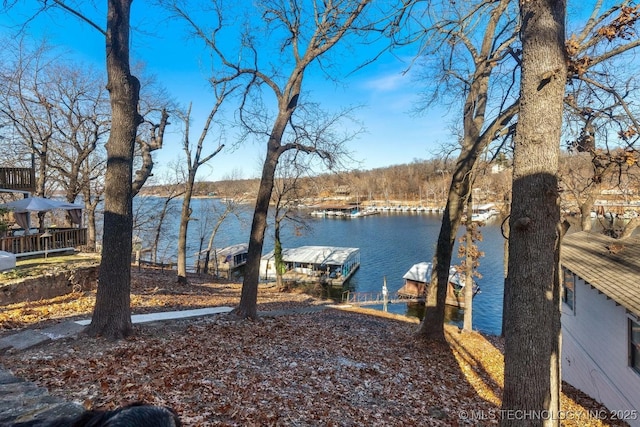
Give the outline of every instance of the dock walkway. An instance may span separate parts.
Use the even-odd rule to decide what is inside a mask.
[[[361,306],[372,305],[381,305],[385,303],[394,304],[400,303],[423,302],[423,299],[415,298],[400,297],[397,293],[389,293],[385,302],[384,294],[381,292],[355,292],[347,291],[343,293],[341,302],[344,304],[348,304]]]

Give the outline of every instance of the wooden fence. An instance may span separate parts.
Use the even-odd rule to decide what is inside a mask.
[[[12,190],[34,191],[35,187],[35,174],[33,168],[31,168],[0,167],[0,188]]]
[[[70,228],[56,230],[50,229],[45,233],[31,234],[25,235],[4,237],[0,238],[0,250],[13,253],[18,256],[34,253],[53,253],[71,249],[87,244],[87,228]]]

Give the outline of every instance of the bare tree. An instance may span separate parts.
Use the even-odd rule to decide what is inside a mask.
[[[140,95],[140,81],[131,73],[129,56],[130,42],[130,17],[132,0],[107,0],[106,30],[89,18],[81,9],[62,0],[40,1],[39,13],[57,8],[95,29],[105,36],[107,83],[111,105],[111,127],[106,147],[107,153],[106,172],[104,186],[104,214],[103,251],[96,302],[91,322],[86,331],[91,335],[103,335],[110,338],[120,338],[128,335],[132,332],[130,312],[130,259],[132,243],[132,198],[134,194],[134,185],[138,186],[149,176],[143,172],[134,183],[133,166],[138,127],[144,120],[138,110]],[[5,9],[11,8],[15,3],[11,2],[3,5]],[[161,125],[156,128],[160,131],[165,128]],[[49,140],[45,135],[40,141]]]
[[[51,80],[56,77],[50,68],[53,60],[49,54],[50,48],[45,44],[41,44],[32,48],[27,45],[23,37],[16,42],[9,42],[11,47],[4,52],[13,54],[3,58],[2,76],[0,78],[1,91],[0,106],[0,112],[25,147],[27,152],[31,154],[35,160],[34,165],[37,169],[35,194],[43,198],[48,191],[49,165],[49,146],[55,131],[54,125],[56,121],[53,103],[48,100],[51,96]]]
[[[184,195],[184,187],[180,185],[178,176],[180,175],[176,168],[178,168],[178,162],[176,162],[174,168],[175,174],[171,175],[168,172],[165,176],[166,178],[164,182],[165,188],[168,188],[166,196],[162,203],[162,207],[158,213],[157,211],[157,221],[154,230],[151,248],[152,253],[151,258],[154,263],[158,263],[158,253],[160,245],[161,236],[165,233],[165,220],[174,213],[174,210],[172,202],[178,198]]]
[[[175,103],[156,82],[153,78],[147,77],[142,80],[140,92],[139,111],[143,119],[137,133],[134,160],[135,175],[132,184],[132,189],[134,196],[138,194],[141,188],[152,175],[154,165],[153,152],[159,150],[163,147],[165,130],[169,124],[170,111],[176,110]],[[143,68],[137,72],[144,77]]]
[[[206,29],[196,23],[194,16],[174,1],[170,5],[173,11],[187,21],[193,31],[211,50],[223,72],[213,77],[213,81],[243,81],[245,86],[238,115],[248,134],[266,139],[266,151],[251,229],[247,263],[240,303],[234,312],[241,317],[256,318],[256,309],[260,261],[276,168],[281,155],[288,150],[297,150],[317,155],[331,166],[342,150],[339,146],[345,139],[333,140],[326,137],[336,120],[323,121],[323,128],[317,126],[312,130],[306,125],[314,121],[318,124],[318,110],[312,109],[304,102],[303,83],[305,75],[313,67],[325,71],[331,67],[329,51],[352,35],[362,37],[366,29],[373,27],[373,22],[365,22],[364,11],[372,8],[370,0],[349,1],[341,0],[325,3],[294,1],[265,0],[251,6],[252,19],[247,21],[243,32],[233,37],[241,42],[233,52],[226,54],[217,42],[225,35],[224,16],[222,2],[214,4],[214,25],[212,29]],[[277,110],[272,117],[266,105],[261,102],[262,89],[268,89],[274,97]],[[385,16],[378,9],[376,17]]]
[[[229,95],[233,89],[227,90],[227,83],[222,83],[213,87],[216,95],[216,101],[208,115],[194,150],[189,139],[191,128],[190,129],[191,104],[184,119],[185,127],[183,145],[183,149],[186,155],[187,165],[187,172],[180,219],[180,226],[178,240],[178,258],[177,269],[178,283],[187,283],[186,272],[186,260],[187,232],[192,210],[190,206],[197,172],[200,166],[205,164],[218,154],[225,147],[221,141],[222,133],[218,135],[218,145],[213,151],[208,154],[203,156],[202,151],[214,123],[225,99]]]
[[[101,155],[98,145],[104,142],[110,126],[107,97],[103,79],[89,68],[82,66],[69,67],[61,65],[51,67],[53,89],[50,94],[49,100],[55,112],[53,142],[50,146],[49,164],[54,173],[52,177],[64,192],[68,202],[75,202],[77,197],[81,194],[85,185],[89,185],[90,175],[83,175],[83,166],[92,162],[92,157]]]
[[[101,153],[90,157],[85,160],[81,167],[82,183],[82,195],[85,208],[84,213],[86,217],[85,223],[87,227],[87,240],[86,251],[93,251],[97,249],[96,212],[99,204],[103,199],[104,183],[103,178],[106,165],[106,156],[102,155],[102,149],[96,149]]]
[[[0,102],[2,112],[13,128],[22,145],[16,152],[37,153],[38,183],[36,194],[40,196],[48,195],[54,190],[63,190],[67,201],[75,202],[78,195],[82,194],[85,206],[86,224],[88,228],[88,240],[85,250],[95,250],[96,224],[95,213],[100,197],[93,197],[101,191],[104,173],[104,155],[101,144],[110,126],[104,83],[99,75],[86,66],[76,64],[66,65],[65,57],[57,55],[45,45],[29,48],[23,38],[19,43],[11,51],[17,56],[12,60],[7,60],[1,77],[4,96]],[[40,227],[44,223],[41,216]]]
[[[481,155],[497,137],[507,134],[518,109],[517,94],[513,93],[517,56],[514,52],[514,45],[517,39],[518,22],[514,3],[508,0],[490,1],[483,0],[474,2],[430,2],[420,14],[417,9],[405,16],[411,24],[418,23],[423,30],[409,35],[402,43],[413,42],[416,36],[420,42],[421,57],[433,59],[436,81],[440,82],[429,101],[439,100],[444,93],[455,94],[464,93],[462,112],[463,129],[460,139],[460,152],[454,166],[436,250],[430,288],[427,295],[425,316],[421,324],[420,333],[427,338],[444,341],[444,311],[449,272],[455,240],[470,189],[471,172]],[[424,4],[416,1],[415,6]]]
[[[428,80],[442,83],[430,92],[430,101],[436,101],[449,94],[465,94],[462,109],[463,128],[459,155],[453,173],[434,260],[436,265],[431,282],[437,285],[437,291],[432,286],[427,298],[427,310],[419,331],[426,337],[443,340],[444,302],[446,294],[446,283],[453,245],[462,214],[464,198],[468,191],[470,172],[480,156],[492,142],[512,135],[515,120],[519,107],[519,98],[513,90],[517,85],[521,50],[518,44],[518,22],[515,4],[506,0],[494,1],[479,0],[474,2],[430,2],[423,9],[406,9],[413,12],[402,15],[412,25],[420,24],[421,31],[409,33],[421,41],[421,57],[431,61],[436,74]],[[586,70],[592,70],[598,75],[598,66],[611,62],[619,55],[636,47],[637,39],[619,43],[614,49],[603,48],[610,30],[603,30],[610,21],[614,21],[611,25],[623,32],[630,25],[635,24],[635,12],[626,14],[628,1],[603,11],[603,1],[597,0],[593,2],[594,13],[589,21],[588,30],[575,39],[575,46],[568,46],[569,60],[567,79],[582,78]],[[594,61],[589,54],[598,45],[601,53]],[[632,18],[613,19],[614,14],[619,13]],[[402,42],[413,42],[414,38],[409,37]],[[425,5],[417,1],[414,6]]]
[[[561,237],[558,183],[557,174],[567,68],[564,27],[566,8],[564,0],[522,1],[520,14],[522,21],[521,40],[523,46],[519,120],[516,128],[509,242],[509,260],[504,320],[505,326],[505,380],[502,408],[527,414],[550,414],[542,419],[502,417],[501,426],[559,426],[560,368],[560,288],[559,255]]]
[[[176,159],[168,164],[162,175],[152,177],[148,184],[152,186],[156,182],[161,182],[163,190],[160,197],[149,197],[139,196],[134,199],[133,210],[133,235],[134,249],[136,253],[136,260],[141,260],[146,257],[153,263],[163,263],[175,261],[175,242],[177,238],[177,233],[174,229],[173,224],[166,219],[178,218],[181,204],[175,200],[184,194],[183,175],[183,165]]]
[[[300,182],[305,170],[309,170],[308,165],[301,164],[296,152],[292,151],[287,153],[283,163],[279,165],[276,171],[276,177],[272,196],[274,211],[274,259],[276,275],[276,284],[281,290],[284,286],[283,275],[285,268],[282,250],[282,243],[281,232],[286,223],[293,223],[297,230],[306,228],[304,218],[298,214],[297,206],[301,197],[301,189]]]
[[[214,260],[214,275],[218,276],[218,260],[214,245],[215,239],[220,228],[229,218],[233,216],[242,224],[244,221],[240,215],[243,210],[242,206],[247,200],[247,195],[240,191],[236,191],[228,194],[221,202],[221,207],[211,204],[208,213],[215,216],[214,224],[210,232],[207,246],[204,255],[203,268],[202,270],[206,275],[209,271],[209,266],[212,255]],[[232,172],[232,176],[236,172]]]
[[[576,159],[569,159],[572,165],[590,158],[591,165],[572,168],[569,175],[563,175],[563,185],[575,197],[581,218],[581,226],[585,231],[591,228],[590,214],[601,190],[621,186],[623,176],[633,168],[638,168],[638,151],[637,144],[640,133],[637,108],[638,80],[635,68],[629,67],[624,63],[630,56],[632,50],[640,45],[640,39],[632,36],[637,30],[640,7],[629,1],[622,1],[611,6],[602,1],[597,1],[591,14],[585,21],[578,23],[577,29],[568,39],[566,43],[569,60],[569,83],[565,100],[565,133],[573,137],[567,141],[569,151]]]
[[[463,291],[465,306],[463,318],[463,331],[469,332],[473,330],[473,300],[476,290],[474,286],[475,282],[474,277],[482,278],[481,274],[477,270],[480,264],[479,259],[485,255],[480,250],[475,242],[484,240],[480,229],[482,224],[472,220],[473,196],[471,195],[467,202],[467,217],[465,225],[465,235],[459,239],[461,244],[458,251],[458,256],[463,259],[459,268],[464,274],[465,281]]]
[[[87,333],[93,336],[100,335],[114,339],[125,337],[132,333],[130,302],[132,237],[133,159],[138,126],[144,121],[138,110],[140,84],[137,78],[131,74],[129,57],[130,37],[130,14],[132,0],[108,0],[107,29],[105,35],[107,71],[108,80],[107,87],[110,96],[112,113],[111,130],[107,144],[107,162],[105,182],[103,249],[96,300],[91,323],[87,329]]]

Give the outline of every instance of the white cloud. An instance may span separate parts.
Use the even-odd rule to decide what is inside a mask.
[[[398,89],[406,85],[409,81],[409,76],[398,71],[391,74],[382,75],[371,79],[366,80],[364,83],[365,88],[374,90],[379,91],[393,91]]]

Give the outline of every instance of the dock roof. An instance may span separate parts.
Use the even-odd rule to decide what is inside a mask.
[[[428,262],[422,262],[413,265],[407,273],[403,277],[403,279],[413,280],[411,281],[426,283],[430,283],[431,274],[432,270],[432,263]]]
[[[623,240],[617,240],[598,233],[586,232],[577,232],[565,236],[562,243],[561,264],[596,289],[623,307],[629,312],[640,318],[640,236],[633,236]]]
[[[221,249],[217,252],[218,256],[227,256],[229,255],[234,256],[243,253],[247,252],[248,248],[248,244],[244,243],[241,243],[226,247],[222,249]]]
[[[306,263],[310,264],[331,265],[342,265],[353,254],[359,252],[359,248],[322,246],[301,246],[303,247],[283,249],[283,259],[287,262]],[[267,259],[273,257],[273,252],[271,252],[263,257]]]

